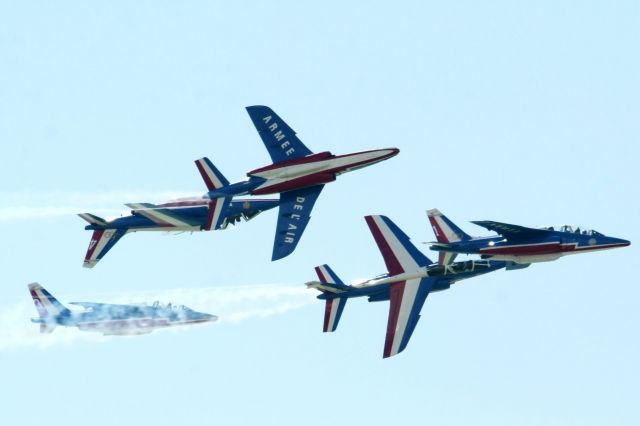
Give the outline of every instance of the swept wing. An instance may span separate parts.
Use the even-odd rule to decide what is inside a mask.
[[[389,289],[390,303],[383,357],[386,358],[397,354],[406,348],[420,316],[420,312],[434,282],[434,278],[415,278],[391,283]],[[396,275],[417,270],[432,263],[427,257],[423,254],[410,242],[410,238],[386,216],[366,216],[365,219],[383,257],[390,275]]]
[[[521,239],[536,238],[548,236],[551,232],[549,230],[532,228],[499,222],[491,221],[471,221],[475,224],[502,235],[508,239]]]
[[[251,106],[246,108],[249,115],[271,157],[273,163],[277,163],[302,157],[313,153],[297,138],[295,131],[270,108],[266,106]]]
[[[420,318],[420,312],[425,301],[432,287],[433,278],[416,278],[409,280],[389,284],[390,299],[389,312],[383,357],[386,358],[397,354],[405,349]]]
[[[324,185],[318,185],[312,187],[291,191],[285,192],[280,195],[279,215],[276,229],[272,257],[272,261],[278,260],[291,254],[295,249],[310,219],[310,214],[317,199]]]

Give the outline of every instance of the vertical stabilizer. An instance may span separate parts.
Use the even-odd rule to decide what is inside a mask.
[[[314,287],[327,295],[336,295],[325,300],[325,311],[323,325],[323,332],[332,332],[336,330],[346,303],[347,297],[340,297],[340,293],[346,291],[349,287],[345,285],[342,281],[328,265],[324,264],[314,268],[321,283]]]
[[[50,333],[55,329],[57,317],[70,316],[71,312],[38,283],[30,283],[28,287],[36,308],[38,312],[40,321],[40,333]]]
[[[427,211],[427,215],[435,235],[438,242],[443,243],[452,243],[469,240],[472,238],[463,231],[437,209],[432,209]]]
[[[229,182],[224,176],[213,164],[207,157],[203,157],[203,158],[196,160],[195,163],[209,191],[213,191],[229,185]]]

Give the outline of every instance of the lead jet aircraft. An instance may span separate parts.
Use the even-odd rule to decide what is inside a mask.
[[[596,231],[580,228],[575,229],[567,225],[556,227],[533,228],[492,221],[473,221],[471,222],[499,234],[499,236],[477,237],[471,237],[463,231],[437,209],[430,209],[427,214],[437,240],[430,245],[430,249],[444,253],[455,255],[460,253],[469,254],[479,254],[483,258],[510,261],[520,264],[527,264],[538,262],[552,261],[566,255],[623,247],[630,245],[629,241],[622,239],[606,236]]]
[[[410,242],[410,238],[388,218],[384,216],[366,216],[365,218],[387,267],[387,273],[359,284],[345,285],[327,264],[315,268],[319,280],[306,283],[308,288],[314,288],[322,292],[317,298],[326,301],[323,328],[324,333],[336,331],[346,301],[350,298],[366,296],[369,302],[390,301],[386,335],[384,347],[383,359],[397,354],[405,349],[418,322],[422,307],[429,293],[448,289],[455,282],[504,268],[511,269],[508,261],[473,260],[448,264],[435,264],[423,254]]]
[[[330,152],[312,153],[298,138],[295,133],[271,108],[264,106],[251,106],[246,109],[271,157],[273,164],[247,172],[248,180],[231,184],[206,157],[195,161],[209,189],[208,198],[214,203],[225,205],[233,196],[246,194],[259,195],[280,193],[279,215],[271,260],[277,260],[287,256],[293,252],[310,218],[310,214],[314,204],[325,184],[334,181],[338,175],[383,161],[398,154],[399,149],[395,148],[380,149],[335,156]]]
[[[109,221],[89,213],[83,213],[78,215],[90,223],[84,229],[93,231],[89,246],[82,266],[89,268],[94,267],[102,258],[125,234],[140,231],[164,231],[168,232],[201,231],[224,229],[230,224],[235,224],[243,220],[249,220],[262,212],[278,205],[279,201],[275,199],[247,199],[230,201],[224,204],[212,203],[210,199],[196,198],[189,198],[157,205],[146,203],[131,203],[126,205],[131,208],[131,215]]]
[[[218,316],[197,312],[185,306],[160,305],[159,301],[150,306],[144,305],[130,305],[108,304],[88,302],[72,302],[71,304],[80,306],[86,310],[79,312],[73,312],[63,305],[38,283],[31,283],[28,287],[39,315],[39,318],[31,318],[32,322],[40,324],[40,333],[51,333],[58,326],[74,326],[83,331],[90,331],[101,332],[105,335],[134,335],[150,333],[156,329],[176,326],[216,321]]]

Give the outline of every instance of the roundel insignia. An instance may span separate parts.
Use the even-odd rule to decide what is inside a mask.
[[[242,206],[243,206],[244,209],[248,209],[252,206],[251,205],[249,201],[245,201]]]

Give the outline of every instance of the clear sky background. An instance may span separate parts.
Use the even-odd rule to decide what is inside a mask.
[[[440,2],[97,2],[4,2],[0,2],[0,264],[2,272],[0,307],[0,423],[10,425],[217,424],[224,425],[343,424],[524,425],[639,424],[640,294],[637,276],[640,85],[640,7],[636,1]],[[576,224],[633,241],[629,248],[569,257],[519,271],[501,271],[457,284],[448,291],[431,295],[407,351],[388,360],[382,358],[388,304],[349,300],[336,334],[321,333],[324,306],[303,283],[316,278],[312,267],[327,262],[347,282],[385,272],[384,264],[362,217],[367,214],[389,215],[417,244],[433,239],[424,210],[437,206],[472,235],[484,234],[468,220],[492,219],[532,226]],[[393,159],[341,177],[323,191],[296,253],[276,263],[269,262],[277,212],[267,212],[233,230],[188,235],[136,234],[124,238],[92,271],[81,267],[90,236],[76,212],[125,212],[124,202],[161,202],[173,194],[201,194],[206,190],[192,161],[206,154],[230,180],[241,180],[247,171],[269,163],[269,157],[243,107],[255,104],[269,105],[282,116],[311,150],[340,153],[394,146],[402,151]],[[42,338],[28,318],[36,314],[25,286],[37,280],[64,301],[172,301],[220,315],[220,323],[129,338],[99,338],[70,328]]]

